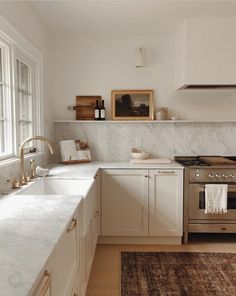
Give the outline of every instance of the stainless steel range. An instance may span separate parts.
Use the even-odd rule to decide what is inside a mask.
[[[177,157],[174,159],[185,167],[184,176],[184,243],[188,243],[188,233],[236,233],[236,157],[208,157],[200,156],[198,157]],[[228,184],[227,214],[205,214],[205,185],[209,183],[217,183]]]

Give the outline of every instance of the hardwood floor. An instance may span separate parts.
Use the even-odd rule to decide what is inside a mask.
[[[169,251],[210,252],[231,252],[236,253],[236,235],[209,235],[194,235],[191,239],[188,245],[97,245],[96,253],[90,277],[86,296],[120,296],[120,251]]]

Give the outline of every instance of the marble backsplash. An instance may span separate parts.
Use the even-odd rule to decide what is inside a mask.
[[[176,122],[152,122],[86,122],[54,122],[54,135],[57,148],[57,160],[61,159],[60,158],[58,141],[62,140],[71,139],[83,139],[89,142],[93,160],[108,161],[115,160],[126,161],[130,159],[130,151],[132,147],[141,146],[143,150],[150,152],[153,157],[167,157],[172,159],[178,155],[236,155],[236,123],[222,122]]]

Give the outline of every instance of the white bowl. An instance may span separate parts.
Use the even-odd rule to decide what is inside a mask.
[[[131,152],[131,157],[134,159],[147,159],[149,157],[149,153],[147,152]]]

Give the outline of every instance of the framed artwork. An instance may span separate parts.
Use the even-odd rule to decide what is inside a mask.
[[[112,90],[111,96],[112,116],[112,120],[154,120],[154,109],[153,94],[153,90]]]

